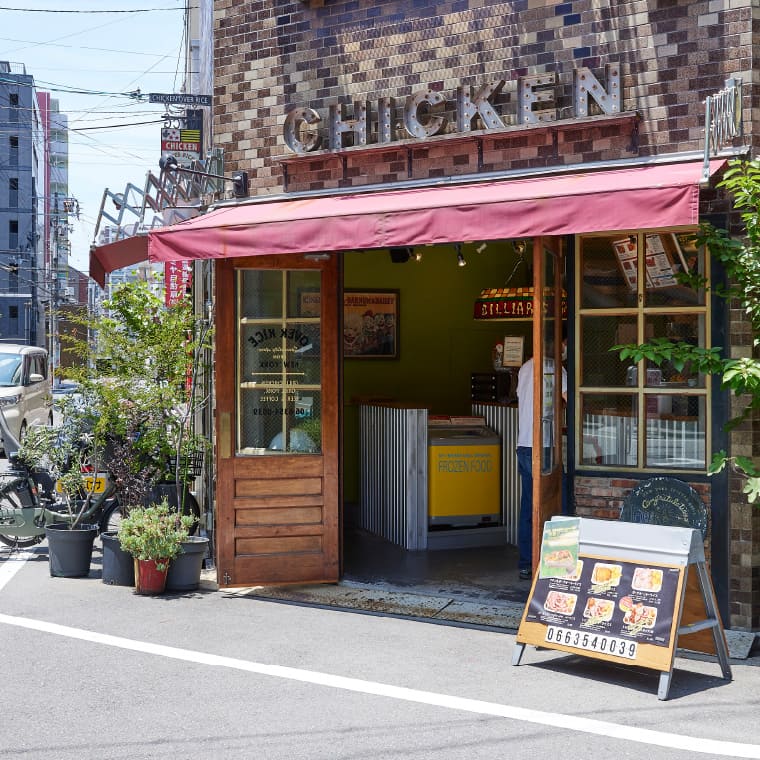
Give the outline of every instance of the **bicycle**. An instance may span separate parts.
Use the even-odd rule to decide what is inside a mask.
[[[41,468],[32,467],[18,457],[19,443],[8,428],[4,415],[0,408],[0,428],[10,468],[0,474],[0,542],[12,548],[29,548],[41,542],[45,536],[45,525],[53,523],[72,523],[78,518],[80,523],[95,524],[100,532],[117,530],[121,519],[120,506],[117,499],[115,482],[108,472],[98,472],[83,476],[86,493],[81,494],[74,510],[70,510],[60,490],[48,471]]]

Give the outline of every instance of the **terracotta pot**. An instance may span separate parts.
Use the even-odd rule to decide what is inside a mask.
[[[163,593],[166,583],[166,579],[168,568],[168,560],[139,560],[135,559],[135,591],[137,594],[150,595],[154,595]],[[157,569],[157,563],[161,564],[164,569]]]

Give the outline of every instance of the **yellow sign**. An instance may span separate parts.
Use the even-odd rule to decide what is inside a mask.
[[[84,484],[84,490],[89,493],[100,494],[105,492],[106,484],[106,475],[100,475],[96,477],[90,476],[85,476],[83,480]],[[57,493],[61,494],[63,491],[60,481],[57,481],[55,487]]]

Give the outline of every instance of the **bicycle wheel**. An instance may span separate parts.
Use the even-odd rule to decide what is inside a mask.
[[[124,515],[122,513],[121,506],[115,499],[114,502],[105,508],[104,512],[99,524],[99,529],[101,533],[106,532],[117,532]]]
[[[4,479],[0,487],[0,507],[11,511],[25,507],[33,506],[39,502],[29,486],[28,480],[11,474],[10,477]],[[44,531],[40,534],[32,536],[21,536],[11,533],[0,533],[0,543],[13,548],[29,548],[38,544],[45,538]],[[7,530],[13,530],[13,525],[7,525]]]
[[[0,534],[0,543],[4,544],[12,548],[29,548],[38,544],[43,540],[44,536],[21,537],[8,534]]]

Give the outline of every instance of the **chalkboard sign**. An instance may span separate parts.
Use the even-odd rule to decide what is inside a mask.
[[[700,531],[704,541],[707,531],[707,510],[699,495],[686,483],[675,478],[662,477],[646,480],[633,489],[625,500],[621,510],[620,520],[625,522],[693,528]]]

